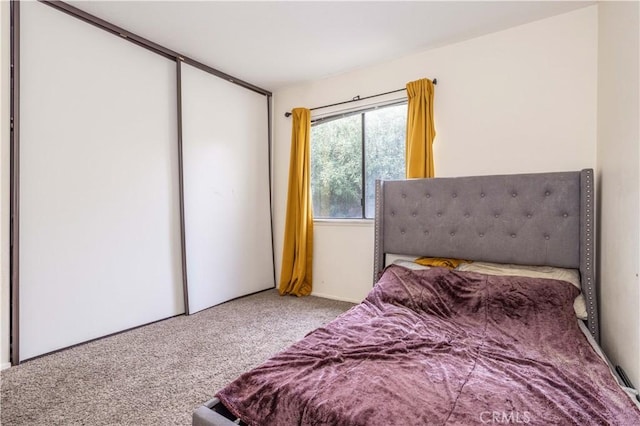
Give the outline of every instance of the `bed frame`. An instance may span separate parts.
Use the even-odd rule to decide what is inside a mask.
[[[530,265],[544,265],[580,269],[582,290],[586,300],[588,317],[587,326],[594,339],[599,342],[598,312],[595,273],[594,226],[594,182],[592,168],[580,171],[548,173],[423,179],[376,182],[376,205],[374,263],[374,283],[384,268],[386,254],[459,258],[481,261]]]
[[[588,316],[587,325],[595,340],[599,342],[599,332],[595,274],[593,169],[586,169],[581,171],[549,173],[422,179],[376,182],[376,205],[374,263],[374,283],[384,269],[386,254],[463,258],[489,262],[555,266],[580,270],[582,290],[586,298]],[[215,397],[193,413],[193,426],[239,424],[231,421],[228,412]]]

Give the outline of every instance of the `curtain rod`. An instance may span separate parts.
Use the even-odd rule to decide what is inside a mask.
[[[362,98],[358,95],[351,99],[346,101],[310,108],[310,111],[321,109],[329,107],[336,106],[349,103],[386,95],[399,92],[407,90],[403,88],[401,89],[395,90],[378,94],[367,96]],[[285,112],[284,117],[289,117],[293,114],[290,112]],[[433,78],[433,84],[436,85],[437,83],[437,78]]]

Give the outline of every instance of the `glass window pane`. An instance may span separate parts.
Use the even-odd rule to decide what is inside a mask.
[[[362,218],[362,134],[361,115],[355,115],[312,126],[311,135],[311,183],[314,218]]]
[[[367,112],[365,117],[365,217],[373,218],[375,214],[375,179],[405,179],[405,145],[407,104],[402,104]]]

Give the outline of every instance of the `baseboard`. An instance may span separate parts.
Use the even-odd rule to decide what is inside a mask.
[[[4,370],[9,368],[11,367],[11,363],[7,362],[8,363],[4,363],[0,364],[0,370]]]
[[[313,296],[334,300],[348,302],[356,304],[358,304],[362,302],[362,300],[358,300],[340,297],[335,296],[321,293],[313,292],[312,291],[311,296]]]

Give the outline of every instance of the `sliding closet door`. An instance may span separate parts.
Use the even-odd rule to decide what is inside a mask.
[[[268,128],[267,101],[266,97],[235,85],[193,67],[182,64],[182,90],[185,220],[189,310],[193,313],[234,298],[274,286],[270,220]]]
[[[21,1],[21,117],[19,257],[20,261],[19,338],[21,360],[184,312],[183,302],[180,239],[175,63],[40,3]]]

